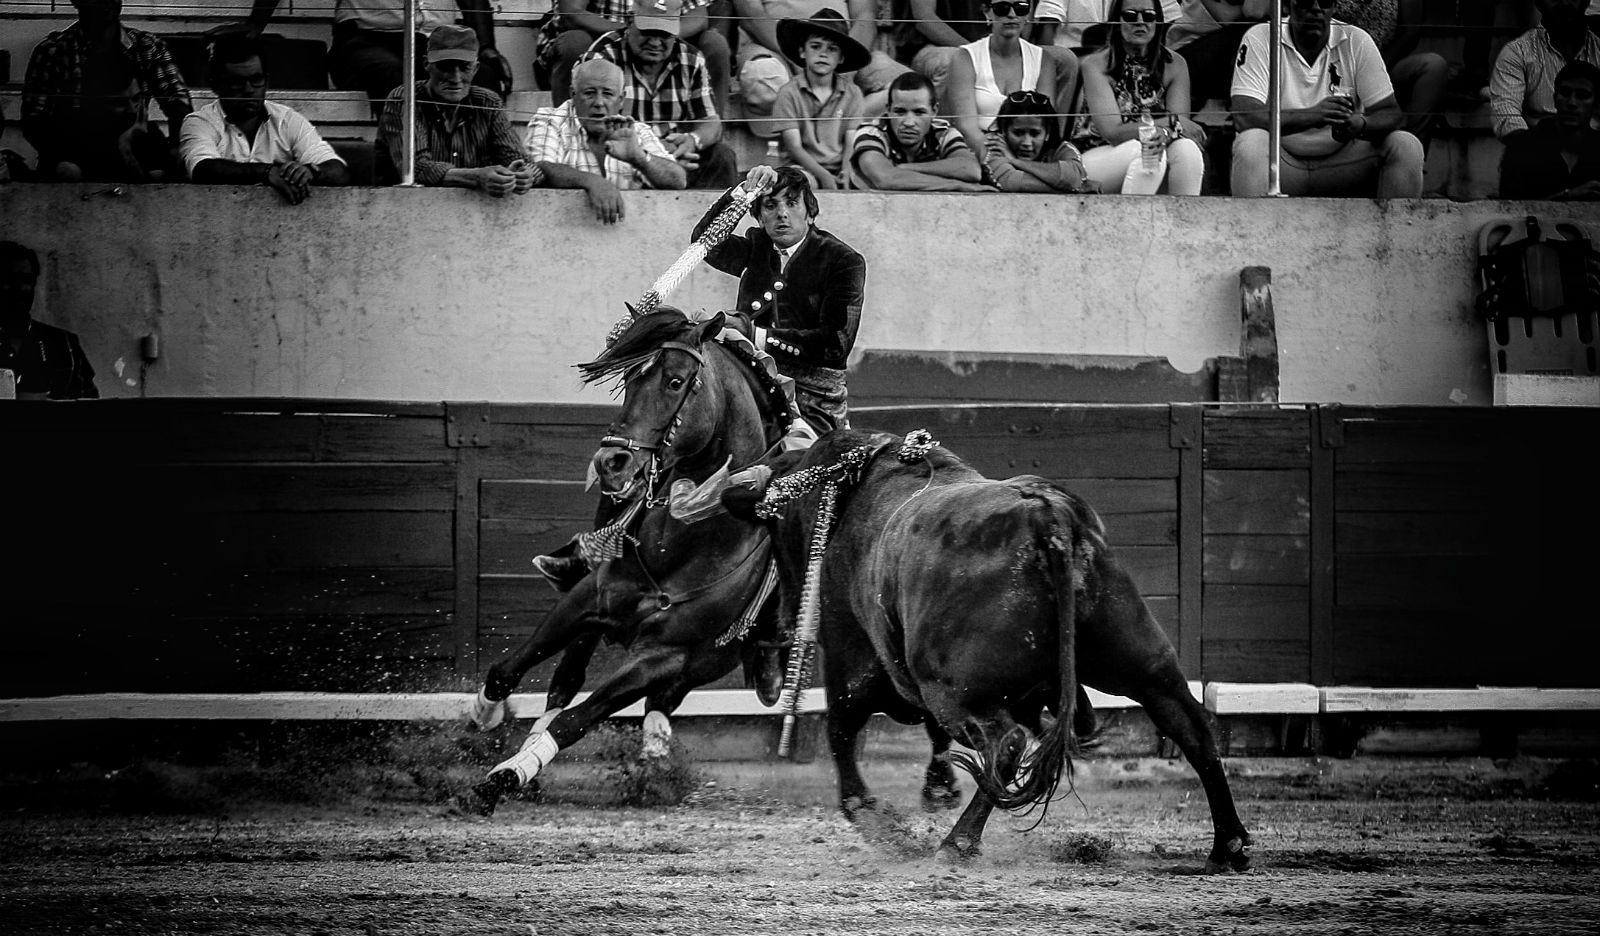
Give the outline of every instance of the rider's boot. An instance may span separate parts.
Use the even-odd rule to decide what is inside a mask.
[[[532,561],[535,568],[556,591],[564,593],[570,591],[589,574],[590,569],[588,563],[580,556],[575,554],[566,556],[554,555],[542,555],[534,557]]]
[[[747,681],[753,686],[761,703],[769,708],[779,701],[787,675],[787,654],[790,644],[786,639],[774,640],[760,640],[755,643],[753,655],[747,670]]]

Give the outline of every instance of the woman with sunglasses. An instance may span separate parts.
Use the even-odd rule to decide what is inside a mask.
[[[1048,97],[1033,91],[1021,91],[1009,94],[999,108],[994,128],[988,135],[985,161],[994,184],[1003,191],[1044,193],[1087,191],[1087,176],[1079,153],[1072,145],[1063,140],[1055,105]]]
[[[1167,28],[1159,0],[1114,0],[1110,8],[1111,26],[1106,47],[1084,58],[1082,76],[1086,113],[1077,114],[1070,138],[1082,154],[1089,176],[1105,193],[1156,194],[1165,179],[1169,195],[1198,195],[1204,174],[1203,130],[1189,118],[1190,98],[1187,66],[1163,46]],[[1153,145],[1161,152],[1152,169],[1146,167],[1139,132],[1145,114],[1156,124]]]
[[[1021,37],[1031,28],[1031,0],[995,0],[984,3],[984,15],[989,27],[989,36],[959,47],[951,63],[944,98],[944,112],[975,154],[985,153],[985,134],[993,128],[997,112],[1008,94],[1033,90],[1066,103],[1071,98],[1056,94],[1058,90],[1069,92],[1076,73],[1062,76],[1061,59]]]

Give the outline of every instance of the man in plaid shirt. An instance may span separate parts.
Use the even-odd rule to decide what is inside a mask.
[[[732,149],[720,141],[722,123],[711,93],[705,57],[691,45],[681,39],[679,19],[683,0],[665,0],[662,10],[644,2],[630,15],[626,29],[606,33],[594,43],[583,58],[602,58],[619,65],[624,75],[623,112],[653,127],[668,150],[688,173],[688,188],[728,189],[738,180],[737,159]]]
[[[542,26],[536,40],[534,70],[541,83],[551,89],[553,102],[559,106],[571,95],[573,65],[581,59],[596,39],[607,33],[625,28],[628,14],[635,0],[556,0],[554,13]],[[709,11],[712,0],[684,0],[679,22],[681,39],[695,46],[705,57],[715,104],[719,113],[728,113],[731,51],[725,33],[727,25],[712,22]],[[654,7],[660,0],[636,0],[647,7]]]
[[[22,104],[22,127],[25,137],[39,154],[38,170],[43,178],[59,178],[63,162],[71,166],[72,146],[80,125],[97,102],[86,99],[89,88],[104,85],[105,76],[115,70],[108,62],[118,56],[132,65],[142,88],[157,100],[171,127],[176,128],[193,109],[188,91],[165,43],[154,34],[121,25],[121,0],[72,0],[80,18],[66,29],[52,32],[34,48],[25,73]]]
[[[529,124],[527,143],[529,158],[537,164],[552,188],[584,188],[597,218],[607,225],[623,219],[624,211],[621,190],[648,186],[663,189],[683,189],[687,178],[683,167],[670,156],[650,127],[621,114],[623,74],[615,64],[598,58],[580,63],[573,71],[574,96],[561,106],[539,109]]]

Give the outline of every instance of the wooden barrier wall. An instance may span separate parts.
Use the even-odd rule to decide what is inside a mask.
[[[114,401],[0,405],[0,477],[6,488],[5,600],[0,609],[9,651],[0,658],[0,695],[14,697],[79,692],[401,691],[474,688],[484,668],[528,633],[555,602],[527,560],[589,525],[595,500],[581,489],[584,466],[612,413],[610,408],[552,405],[366,403],[252,399]],[[994,477],[1033,472],[1066,482],[1100,509],[1115,546],[1176,643],[1192,680],[1395,686],[1600,686],[1595,667],[1578,649],[1590,644],[1600,505],[1579,452],[1600,427],[1600,410],[1303,407],[1187,404],[874,408],[856,413],[856,424],[902,431],[922,427]],[[598,678],[620,651],[605,647],[590,670]],[[522,688],[543,689],[547,663]]]

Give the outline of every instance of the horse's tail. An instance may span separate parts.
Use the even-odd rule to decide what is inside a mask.
[[[956,752],[950,755],[951,760],[966,769],[997,807],[1012,811],[1041,805],[1046,809],[1065,778],[1070,791],[1074,755],[1079,751],[1074,728],[1078,690],[1075,632],[1077,585],[1074,562],[1076,535],[1081,519],[1069,498],[1055,488],[1026,492],[1043,502],[1033,515],[1035,533],[1046,560],[1057,612],[1058,670],[1059,683],[1055,722],[1031,743],[1027,743],[1018,759],[1007,756],[1007,749],[1017,743],[1016,737],[1029,734],[1019,726],[1002,736],[988,740],[978,760]],[[1010,762],[1014,768],[1003,773],[999,765]]]

